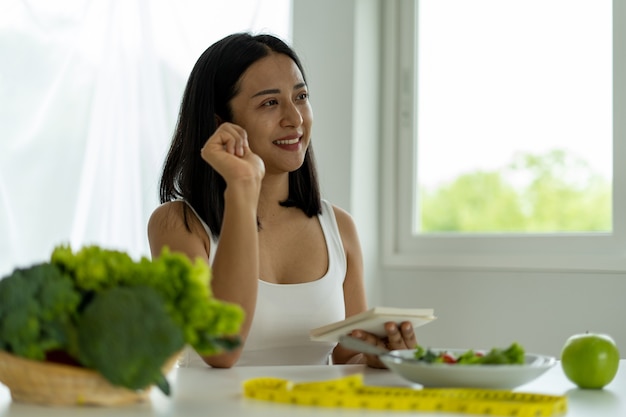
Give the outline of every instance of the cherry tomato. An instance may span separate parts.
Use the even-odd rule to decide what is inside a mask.
[[[442,355],[443,363],[453,364],[457,363],[457,362],[456,358],[452,355],[448,353],[445,353]]]

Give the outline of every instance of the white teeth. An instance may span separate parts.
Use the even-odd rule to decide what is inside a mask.
[[[274,142],[275,144],[280,145],[289,145],[298,143],[299,139],[300,138],[293,138],[295,139],[283,140],[278,140]]]

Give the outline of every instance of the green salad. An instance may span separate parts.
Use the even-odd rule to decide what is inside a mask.
[[[415,351],[415,359],[427,363],[438,363],[468,365],[489,364],[525,364],[525,351],[522,346],[515,342],[505,349],[498,348],[494,348],[487,352],[468,350],[459,355],[455,355],[448,351],[435,351],[418,345]]]

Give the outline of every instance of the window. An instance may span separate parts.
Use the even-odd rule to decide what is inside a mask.
[[[502,1],[402,0],[389,4],[385,17],[385,47],[383,132],[392,132],[391,145],[383,148],[384,183],[383,230],[384,260],[387,265],[434,267],[579,270],[624,270],[626,234],[622,217],[625,195],[620,159],[626,162],[624,114],[626,33],[617,23],[626,18],[626,2],[581,0]],[[545,194],[557,205],[577,210],[567,221],[541,223],[537,212],[548,212]],[[538,170],[552,181],[535,181]],[[535,170],[522,170],[534,163]],[[446,193],[457,198],[445,200]],[[471,221],[457,221],[464,216]],[[543,189],[543,200],[537,197]]]

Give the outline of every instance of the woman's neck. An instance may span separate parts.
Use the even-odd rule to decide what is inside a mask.
[[[258,204],[257,213],[260,219],[265,216],[274,214],[278,211],[285,208],[279,205],[279,203],[286,200],[289,195],[289,180],[288,173],[278,175],[266,175],[263,180]]]

